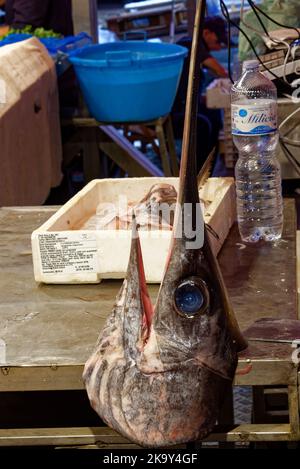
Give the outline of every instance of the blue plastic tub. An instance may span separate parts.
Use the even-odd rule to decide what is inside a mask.
[[[56,71],[58,76],[62,75],[70,66],[68,59],[69,53],[77,49],[81,49],[83,47],[87,45],[92,44],[92,39],[87,33],[83,32],[73,36],[67,36],[63,38],[55,38],[51,37],[47,38],[39,38],[40,42],[47,48],[49,54],[55,62],[56,66]],[[17,33],[6,36],[7,37],[0,41],[0,47],[11,44],[23,41],[32,37],[34,37],[30,34],[26,34]]]
[[[92,39],[86,32],[82,32],[74,36],[67,36],[63,38],[41,38],[40,40],[48,50],[49,54],[55,57],[57,53],[63,53],[68,55],[71,52],[77,49],[81,49],[83,47],[92,43]]]
[[[187,54],[187,49],[178,45],[135,41],[121,41],[119,42],[87,46],[70,54],[69,60],[73,63],[86,103],[92,116],[101,122],[139,122],[152,120],[169,113],[174,101],[182,69],[184,59]]]
[[[23,41],[32,37],[32,35],[25,33],[26,34],[17,33],[15,34],[13,34],[9,35],[0,41],[0,47],[11,44]]]
[[[39,38],[40,42],[46,47],[50,55],[55,58],[58,53],[62,53],[69,54],[70,52],[83,47],[92,43],[92,38],[86,33],[82,32],[74,36],[68,36],[61,38],[55,38],[51,37],[47,38]],[[3,46],[23,41],[34,36],[28,33],[15,33],[7,36],[7,37],[0,41],[0,47]]]

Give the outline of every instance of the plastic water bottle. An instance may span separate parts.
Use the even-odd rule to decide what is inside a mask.
[[[275,85],[259,71],[259,62],[254,60],[244,62],[242,75],[232,87],[231,92],[232,129],[233,141],[239,152],[239,156],[235,169],[237,200],[238,225],[241,237],[244,242],[254,243],[260,240],[269,241],[274,241],[281,238],[283,222],[283,211],[280,164],[276,157],[275,152],[278,141],[277,118],[277,91]]]

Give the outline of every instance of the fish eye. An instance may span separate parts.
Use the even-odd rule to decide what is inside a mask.
[[[204,313],[205,313],[209,305],[209,292],[206,283],[202,280],[195,277],[190,277],[179,283],[175,291],[174,296],[174,302],[175,308],[178,314],[186,318],[191,319]]]

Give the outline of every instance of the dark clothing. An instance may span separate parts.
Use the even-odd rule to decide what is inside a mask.
[[[173,112],[180,113],[185,112],[186,94],[187,94],[189,71],[191,50],[192,44],[192,38],[188,37],[185,37],[176,43],[188,49],[188,54],[184,61],[182,73],[175,100],[173,107]],[[211,57],[203,40],[200,49],[200,59],[201,65],[207,58]],[[201,95],[201,87],[198,94]]]
[[[219,110],[212,109],[208,109],[205,107],[199,98],[197,119],[196,126],[197,124],[197,144],[196,148],[197,154],[197,170],[199,171],[212,148],[217,145],[219,132],[222,126],[221,114]],[[178,44],[188,48],[189,52],[184,62],[182,73],[174,104],[171,112],[174,130],[175,139],[182,139],[184,125],[185,113],[186,99],[188,84],[191,49],[192,45],[192,39],[189,37],[185,37],[178,42]],[[201,64],[208,58],[211,56],[203,40],[200,52],[200,60]],[[201,99],[202,88],[204,79],[203,72],[200,83],[199,96]]]
[[[73,35],[72,4],[72,0],[6,0],[6,18],[7,24],[16,29],[21,29],[27,25],[31,25],[34,29],[41,27],[45,29],[50,29],[65,36]],[[64,113],[64,108],[72,108],[78,106],[78,88],[74,71],[73,69],[70,69],[58,78],[59,91],[61,112]]]
[[[27,25],[32,25],[33,28],[43,27],[45,29],[50,29],[65,36],[73,35],[72,6],[72,0],[6,0],[6,18],[7,24],[13,28],[20,29],[24,28]]]

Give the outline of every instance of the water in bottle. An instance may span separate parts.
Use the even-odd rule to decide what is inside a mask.
[[[275,153],[278,142],[277,117],[277,93],[275,85],[259,71],[259,62],[254,60],[244,62],[242,76],[233,86],[231,92],[232,129],[233,141],[239,152],[239,156],[235,169],[238,223],[241,237],[243,241],[253,243],[260,240],[273,241],[280,239],[282,233],[283,213],[280,166]]]

